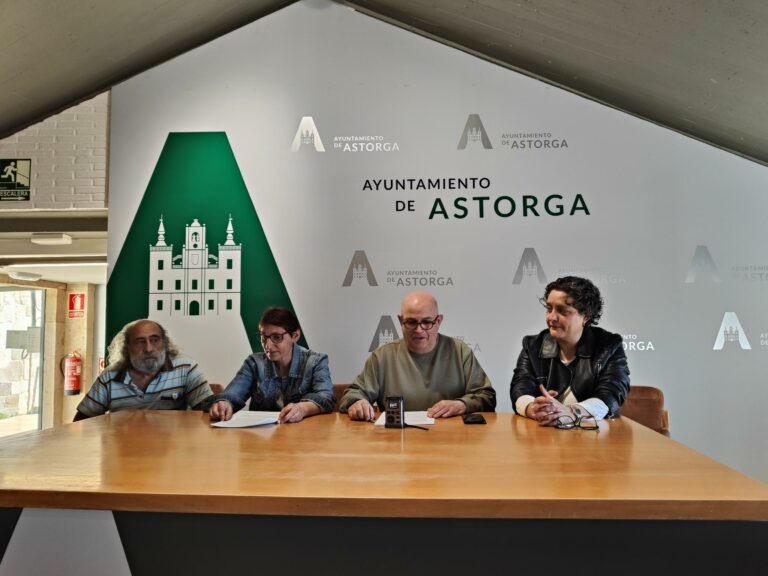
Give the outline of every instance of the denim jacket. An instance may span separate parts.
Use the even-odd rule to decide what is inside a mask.
[[[251,399],[249,410],[279,411],[280,407],[278,403],[282,391],[283,405],[305,401],[311,401],[318,405],[322,413],[332,412],[335,402],[327,355],[315,352],[294,344],[289,374],[284,380],[280,378],[275,364],[268,360],[264,352],[254,353],[247,357],[239,371],[222,393],[207,398],[203,407],[207,411],[214,402],[226,400],[232,404],[234,412],[243,408],[248,398]]]

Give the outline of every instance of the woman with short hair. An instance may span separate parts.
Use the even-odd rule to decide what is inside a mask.
[[[548,284],[540,301],[545,306],[547,328],[537,335],[525,336],[509,391],[516,414],[537,420],[541,425],[570,427],[586,418],[597,420],[618,415],[621,406],[629,393],[629,372],[621,336],[596,327],[602,314],[603,300],[597,287],[585,278],[566,276]]]
[[[278,421],[292,423],[316,414],[332,412],[335,402],[327,355],[308,350],[297,343],[301,335],[298,319],[292,310],[273,306],[264,312],[259,322],[259,336],[264,351],[255,353],[247,357],[239,371],[224,391],[207,399],[203,408],[209,411],[212,420],[229,420],[235,412],[243,408],[247,399],[250,398],[249,410],[280,411]]]

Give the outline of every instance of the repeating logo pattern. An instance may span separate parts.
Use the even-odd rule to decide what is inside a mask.
[[[369,348],[369,352],[372,352],[382,345],[392,342],[399,338],[395,323],[394,322],[392,316],[386,315],[388,316],[381,316],[380,320],[375,331]]]
[[[343,288],[351,286],[353,282],[360,281],[366,281],[369,286],[378,286],[372,267],[364,250],[356,250],[354,253],[346,274],[342,284]]]
[[[715,283],[719,283],[722,281],[717,267],[707,247],[703,245],[697,246],[686,276],[685,283],[695,283],[700,276],[705,276]]]
[[[312,117],[306,116],[301,119],[291,146],[291,151],[296,152],[303,146],[312,146],[318,152],[326,152],[318,130]]]
[[[405,269],[392,269],[386,270],[385,285],[390,287],[419,289],[427,289],[437,287],[454,286],[453,276],[441,274],[437,269],[407,268]],[[366,282],[370,286],[378,286],[374,271],[364,250],[355,251],[342,283],[342,287],[348,287],[357,282]]]
[[[728,346],[738,346],[742,349],[747,350],[752,350],[744,330],[735,312],[726,312],[724,316],[712,350],[721,350]]]
[[[513,278],[513,284],[520,284],[526,279],[536,277],[540,284],[547,284],[547,278],[540,261],[534,248],[529,247],[524,249],[522,256]]]
[[[630,334],[622,334],[622,345],[625,351],[636,352],[634,351],[640,352],[655,351],[655,347],[652,341],[639,338],[637,334],[630,333]]]
[[[467,147],[468,143],[480,143],[484,149],[492,149],[493,147],[480,117],[479,114],[470,114],[468,117],[457,147],[458,150],[463,150]]]
[[[517,151],[530,151],[563,150],[569,148],[567,139],[553,134],[547,131],[527,132],[510,131],[502,133],[499,142],[501,147]],[[394,152],[400,151],[400,142],[379,134],[339,134],[331,137],[333,151],[347,153]],[[479,114],[473,113],[468,116],[457,145],[457,151],[475,147],[490,150],[494,148],[488,133]],[[291,145],[291,150],[295,152],[306,146],[310,146],[319,152],[326,152],[313,116],[303,116],[300,122]]]

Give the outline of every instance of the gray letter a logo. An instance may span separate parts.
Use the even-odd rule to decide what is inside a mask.
[[[296,152],[304,145],[310,145],[314,147],[317,152],[326,152],[312,116],[305,116],[301,120],[291,146],[291,151]]]
[[[373,337],[371,344],[369,348],[369,352],[372,352],[382,345],[389,343],[398,338],[398,334],[391,316],[381,316],[380,320]]]
[[[542,266],[536,253],[533,248],[525,248],[513,279],[513,284],[520,284],[524,278],[537,277],[539,283],[543,284],[548,282]]]
[[[735,312],[726,312],[724,316],[712,350],[722,350],[726,344],[738,342],[739,346],[743,349],[750,350],[751,347],[737,316]]]
[[[359,250],[355,251],[344,280],[342,286],[347,287],[351,286],[353,280],[366,279],[370,286],[378,286],[371,266],[364,250]]]
[[[482,122],[478,114],[470,114],[468,118],[463,132],[457,147],[458,150],[464,150],[466,147],[468,142],[481,142],[484,149],[492,149],[492,146]]]
[[[687,283],[695,283],[699,274],[707,273],[712,281],[716,283],[720,283],[721,279],[719,275],[718,269],[707,247],[703,245],[698,245],[696,249],[690,265],[688,271],[685,281]]]

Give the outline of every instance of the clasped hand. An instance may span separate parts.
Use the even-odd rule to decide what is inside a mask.
[[[573,418],[574,414],[571,409],[556,399],[557,391],[552,390],[548,390],[542,385],[538,386],[543,395],[535,398],[526,408],[525,413],[526,416],[537,421],[541,426],[554,426],[561,417],[565,416]]]

